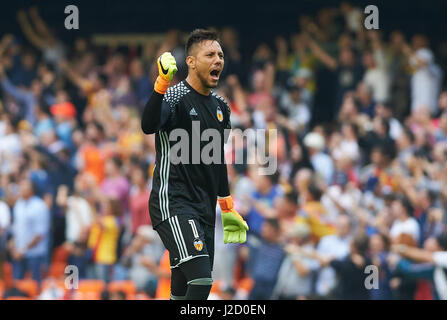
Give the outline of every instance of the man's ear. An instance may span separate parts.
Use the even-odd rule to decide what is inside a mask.
[[[186,63],[188,67],[188,68],[193,69],[195,69],[196,65],[195,66],[196,60],[194,56],[187,56],[186,59]]]

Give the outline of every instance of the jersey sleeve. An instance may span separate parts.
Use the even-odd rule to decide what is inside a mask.
[[[182,82],[176,85],[169,88],[164,96],[163,101],[165,104],[165,109],[163,117],[163,122],[160,128],[163,130],[168,130],[176,127],[179,121],[181,116],[182,104],[183,97],[189,93],[190,89]]]
[[[175,127],[177,123],[179,115],[179,105],[183,96],[189,92],[189,89],[182,83],[169,88],[164,95],[158,93],[154,91],[148,101],[143,112],[142,121],[141,123],[142,129],[146,134],[150,134],[158,132],[160,130],[166,130]]]
[[[220,176],[218,190],[218,196],[223,197],[230,195],[230,191],[228,179],[227,165],[225,159],[225,153],[222,149],[222,163],[220,166]],[[222,148],[224,148],[224,144],[227,143],[231,130],[231,119],[230,121],[231,111],[229,105],[224,98],[216,94],[214,95],[220,100],[220,104],[223,109],[224,115],[224,134]]]
[[[165,96],[162,102],[162,112],[160,124],[160,129],[165,130],[174,127],[177,122],[178,116],[178,106],[179,102],[178,101],[174,101],[169,99]]]
[[[169,108],[164,99],[164,95],[153,91],[149,99],[144,108],[141,120],[141,125],[142,131],[146,134],[151,134],[156,133],[169,117]]]

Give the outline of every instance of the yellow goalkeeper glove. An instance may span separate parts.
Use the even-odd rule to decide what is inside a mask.
[[[164,52],[157,60],[157,64],[159,72],[159,75],[156,80],[154,87],[155,91],[161,94],[165,94],[169,86],[170,82],[177,71],[176,61],[170,52]]]
[[[231,196],[220,198],[219,196],[218,201],[222,212],[221,216],[222,220],[224,235],[224,243],[242,243],[246,242],[246,233],[249,228],[247,224],[239,214],[235,210],[233,206],[233,201]]]

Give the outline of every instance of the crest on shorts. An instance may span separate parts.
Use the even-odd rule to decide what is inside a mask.
[[[203,247],[203,242],[199,239],[195,239],[193,244],[197,251],[202,251]]]
[[[218,118],[219,122],[222,122],[224,117],[223,118],[223,113],[219,105],[217,108],[217,120]]]

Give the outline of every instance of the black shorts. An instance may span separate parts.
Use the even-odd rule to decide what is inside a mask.
[[[200,223],[196,216],[192,215],[186,215],[182,214],[173,216],[157,225],[155,229],[158,233],[164,245],[169,252],[170,256],[170,262],[171,268],[176,268],[182,263],[201,256],[208,256],[211,263],[211,268],[213,267],[214,253],[214,238],[215,228],[206,224]]]

